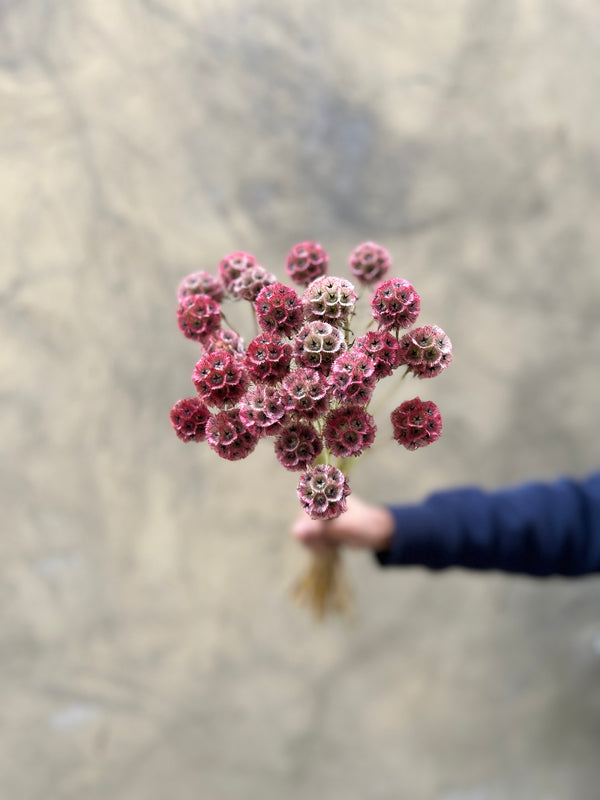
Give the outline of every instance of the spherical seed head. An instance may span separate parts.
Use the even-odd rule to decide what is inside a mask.
[[[203,342],[217,333],[221,323],[221,313],[218,303],[212,298],[205,294],[192,294],[180,300],[177,311],[177,320],[179,328],[186,337],[196,341]]]
[[[374,373],[377,380],[390,375],[401,363],[399,343],[395,336],[390,332],[384,329],[376,331],[370,331],[362,336],[357,338],[353,347],[353,352],[361,352],[370,357],[373,361],[375,365]]]
[[[220,329],[216,334],[203,342],[204,352],[226,351],[234,355],[237,359],[241,359],[245,353],[244,341],[241,336],[234,331],[229,329]]]
[[[210,415],[209,409],[198,397],[179,400],[173,407],[170,412],[170,420],[176,434],[182,441],[186,442],[193,441],[198,442],[203,441],[206,437],[205,428]]]
[[[316,465],[307,469],[300,477],[297,489],[298,496],[302,507],[311,518],[324,520],[338,517],[347,509],[346,497],[350,494],[350,488],[346,477],[342,471],[331,465]]]
[[[291,471],[303,470],[307,468],[322,451],[323,446],[320,438],[312,425],[302,422],[295,422],[287,425],[279,432],[275,441],[275,453],[282,466]]]
[[[260,291],[255,302],[255,308],[259,324],[263,331],[270,333],[277,333],[283,336],[291,337],[301,328],[303,321],[302,301],[295,290],[280,283],[275,283],[264,287]]]
[[[326,274],[328,267],[329,257],[320,244],[313,242],[303,242],[294,246],[288,254],[286,264],[286,272],[295,283],[303,286],[307,286],[315,279]]]
[[[353,285],[349,281],[336,277],[324,276],[314,280],[305,290],[302,300],[304,313],[306,320],[321,320],[335,324],[345,324],[353,311],[357,298]]]
[[[314,321],[305,324],[299,332],[294,341],[294,354],[299,363],[306,367],[318,369],[324,373],[328,373],[334,360],[342,353],[346,351],[346,345],[343,334],[339,329],[326,322]]]
[[[420,297],[410,283],[400,278],[393,278],[384,281],[377,286],[370,299],[373,317],[381,328],[392,330],[410,327],[417,319],[420,309]]]
[[[199,294],[205,294],[212,298],[215,302],[219,303],[222,301],[224,292],[222,284],[219,279],[205,271],[197,271],[186,276],[179,285],[177,295],[179,303],[188,296]]]
[[[258,266],[256,258],[250,254],[240,251],[225,256],[221,261],[218,267],[219,277],[226,292],[231,293],[235,282],[245,270]]]
[[[244,364],[251,379],[257,382],[275,383],[282,380],[288,374],[292,356],[291,344],[283,342],[282,338],[276,334],[263,333],[259,335],[249,343],[244,360]]]
[[[209,405],[214,405],[221,408],[236,403],[246,391],[249,381],[247,374],[240,360],[230,353],[224,350],[219,350],[203,354],[195,366],[192,377],[200,398]]]
[[[345,458],[352,456],[358,456],[373,443],[377,429],[373,418],[361,405],[349,405],[333,409],[328,413],[324,430],[324,438],[327,447],[334,456]]]
[[[248,456],[255,448],[259,438],[258,434],[246,426],[240,417],[239,408],[232,408],[223,410],[210,417],[206,426],[206,437],[209,445],[220,457],[232,461],[240,460]]]
[[[389,252],[383,247],[373,242],[365,242],[355,248],[350,257],[349,263],[351,271],[355,278],[364,285],[368,285],[382,279],[387,273],[391,266],[391,258]]]
[[[282,393],[274,387],[260,384],[250,389],[239,401],[240,418],[247,428],[256,430],[257,434],[261,436],[276,433],[280,430],[286,416],[286,407]]]
[[[452,360],[452,345],[449,338],[442,329],[434,325],[429,325],[415,328],[400,339],[400,354],[401,364],[405,364],[409,372],[420,378],[429,378],[437,375],[449,366]]]
[[[328,407],[329,397],[329,387],[326,379],[319,371],[308,368],[299,368],[288,374],[282,382],[282,389],[285,400],[287,412],[296,414],[299,418],[315,419],[325,413]]]
[[[395,440],[409,450],[413,451],[421,447],[431,444],[439,438],[442,432],[442,419],[438,407],[431,401],[423,401],[417,397],[403,403],[391,412],[391,418]]]
[[[243,268],[238,277],[233,280],[230,289],[230,294],[236,299],[243,299],[251,302],[255,301],[259,293],[264,286],[270,285],[276,282],[275,276],[259,265]]]
[[[369,402],[376,383],[375,368],[375,362],[364,353],[353,350],[342,354],[334,361],[332,369],[328,379],[332,390],[332,395],[337,399],[343,402],[364,405]]]

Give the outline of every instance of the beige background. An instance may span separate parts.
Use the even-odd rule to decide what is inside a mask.
[[[564,473],[582,474],[598,466],[600,104],[600,7],[595,0],[383,0],[379,2],[199,0],[7,0],[0,4],[0,86],[2,369],[2,531],[0,673],[0,797],[4,800],[255,800],[598,800],[600,715],[600,587],[596,579],[543,581],[454,571],[435,576],[418,569],[382,573],[364,553],[346,558],[359,605],[356,623],[317,626],[289,602],[289,587],[305,559],[287,532],[296,512],[295,477],[281,469],[267,446],[237,465],[221,462],[207,447],[180,444],[169,427],[168,411],[177,398],[188,395],[197,349],[176,331],[174,292],[180,277],[197,268],[213,270],[224,253],[245,248],[282,277],[286,251],[301,239],[317,239],[331,252],[334,273],[345,274],[349,250],[368,237],[389,247],[397,274],[412,281],[423,297],[422,320],[441,324],[455,343],[455,362],[445,375],[415,390],[439,403],[446,432],[434,448],[411,454],[388,446],[356,468],[353,490],[378,500],[414,501],[437,488],[473,482],[491,486]]]

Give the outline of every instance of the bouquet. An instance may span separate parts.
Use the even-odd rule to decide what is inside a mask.
[[[264,438],[269,441],[282,467],[300,473],[296,491],[301,506],[313,519],[330,520],[344,513],[350,490],[348,475],[352,464],[374,443],[377,428],[370,404],[376,384],[398,372],[421,379],[436,377],[452,362],[452,345],[447,335],[436,325],[415,326],[420,312],[420,296],[408,280],[388,276],[392,261],[385,247],[368,241],[355,248],[349,259],[350,273],[368,297],[368,316],[363,333],[357,329],[359,295],[352,281],[329,275],[329,256],[317,242],[305,242],[295,245],[288,254],[285,267],[288,278],[302,290],[283,284],[251,255],[238,251],[222,259],[216,275],[200,270],[184,277],[178,288],[177,322],[182,334],[200,345],[199,358],[191,373],[197,395],[177,401],[169,414],[176,435],[184,442],[205,442],[222,458],[232,461],[247,458]],[[295,588],[295,597],[320,617],[333,610],[343,611],[349,607],[349,594],[337,546],[312,553],[312,563]],[[442,434],[442,418],[435,403],[415,397],[399,404],[390,414],[394,440],[411,452],[432,443]],[[227,320],[224,311],[225,301],[248,303],[252,311],[256,335],[247,343]]]

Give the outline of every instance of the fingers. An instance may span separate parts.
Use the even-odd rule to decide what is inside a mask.
[[[293,537],[304,545],[312,549],[321,549],[331,547],[334,543],[331,536],[331,522],[327,521],[314,520],[304,515],[298,518],[292,528],[292,533]]]

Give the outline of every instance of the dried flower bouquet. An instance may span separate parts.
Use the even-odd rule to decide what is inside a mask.
[[[248,457],[262,438],[270,438],[278,461],[288,470],[301,472],[296,491],[302,507],[312,518],[328,520],[344,513],[350,489],[348,477],[350,466],[374,443],[377,427],[369,406],[376,384],[404,367],[403,374],[423,379],[439,375],[452,361],[452,346],[445,332],[435,325],[414,327],[420,312],[420,298],[413,286],[403,278],[386,278],[392,263],[386,248],[369,241],[358,246],[350,255],[349,268],[357,283],[369,291],[369,329],[359,336],[354,328],[358,295],[351,281],[328,275],[329,257],[316,242],[304,242],[293,247],[287,257],[286,272],[292,282],[304,288],[302,292],[281,283],[248,253],[236,252],[222,259],[216,276],[200,270],[185,277],[178,287],[177,323],[184,336],[199,343],[201,352],[192,374],[197,396],[179,400],[170,411],[171,424],[181,441],[205,441],[221,457],[233,461]],[[314,552],[311,565],[296,587],[295,597],[321,618],[330,610],[346,610],[350,599],[337,547]],[[442,432],[442,417],[435,403],[415,397],[398,405],[391,413],[394,440],[412,452],[437,440]],[[222,310],[224,300],[249,302],[260,332],[246,346],[241,336],[229,327]]]

